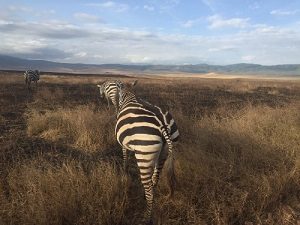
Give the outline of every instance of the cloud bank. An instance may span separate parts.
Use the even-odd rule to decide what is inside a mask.
[[[146,29],[139,29],[119,27],[106,23],[98,15],[81,12],[76,12],[72,14],[74,21],[52,20],[25,21],[16,19],[13,15],[17,8],[11,8],[11,13],[0,16],[0,33],[1,37],[0,54],[5,54],[36,59],[45,59],[62,62],[103,63],[124,63],[129,64],[133,63],[150,64],[195,64],[200,63],[223,64],[230,64],[243,62],[264,64],[268,65],[273,64],[299,63],[300,55],[300,23],[295,23],[289,27],[271,26],[264,24],[256,24],[246,17],[237,17],[227,18],[217,14],[210,15],[205,19],[192,19],[177,25],[183,29],[194,27],[205,24],[207,30],[211,30],[212,34],[198,35],[189,35],[178,32],[150,31]],[[94,3],[94,7],[106,8],[120,13],[130,9],[127,5],[108,1],[103,3]],[[156,8],[145,4],[143,9],[151,12]],[[213,33],[217,30],[231,30],[235,32]],[[22,8],[22,10],[28,12],[31,8]],[[177,0],[171,4],[178,4]],[[206,4],[212,3],[206,0]],[[92,2],[87,5],[92,6]]]

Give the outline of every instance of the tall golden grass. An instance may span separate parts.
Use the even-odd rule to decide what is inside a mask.
[[[114,123],[115,115],[111,116],[109,111],[96,111],[95,106],[91,105],[82,105],[71,108],[58,108],[55,110],[45,110],[40,112],[34,109],[27,113],[28,119],[28,127],[27,131],[29,136],[39,136],[47,140],[55,142],[61,141],[74,147],[79,148],[87,152],[101,151],[107,149],[115,144],[114,129]]]
[[[41,164],[37,161],[26,164],[18,165],[11,170],[7,178],[10,189],[10,201],[1,196],[1,213],[2,223],[13,224],[74,224],[104,224],[108,225],[115,224],[122,224],[126,202],[126,187],[125,176],[121,171],[117,171],[115,164],[100,162],[87,175],[81,165],[71,161],[67,161],[59,168],[54,168],[49,165]]]

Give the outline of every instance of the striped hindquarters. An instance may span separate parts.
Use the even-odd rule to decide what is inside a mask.
[[[167,131],[170,136],[170,138],[172,141],[173,142],[177,142],[179,138],[179,133],[177,125],[174,120],[172,116],[169,111],[164,112],[158,107],[159,108],[162,115],[164,121],[164,125],[167,127]]]
[[[130,150],[135,150],[139,151],[140,148],[147,148],[151,149],[151,146],[159,145],[160,147],[162,144],[162,136],[160,128],[162,124],[154,113],[142,107],[138,104],[129,104],[126,108],[120,111],[117,118],[116,130],[115,130],[118,142],[122,145],[127,147]]]
[[[174,120],[172,116],[169,111],[163,111],[160,107],[156,106],[153,105],[147,102],[148,101],[141,100],[143,103],[144,107],[146,107],[150,110],[154,112],[158,118],[167,129],[168,134],[170,135],[170,140],[171,138],[172,142],[177,142],[179,138],[179,133],[177,125]]]

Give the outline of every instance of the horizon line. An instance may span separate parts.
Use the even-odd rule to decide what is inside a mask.
[[[201,62],[197,63],[185,63],[179,64],[173,63],[175,64],[170,64],[164,63],[166,64],[150,63],[101,63],[97,64],[93,63],[75,62],[60,62],[53,60],[44,59],[40,58],[26,58],[13,55],[1,54],[0,52],[0,56],[15,58],[23,60],[36,61],[42,61],[55,63],[62,64],[73,64],[92,65],[98,66],[105,65],[122,65],[127,66],[125,65],[132,66],[194,66],[199,65],[218,66],[223,66],[242,65],[253,65],[270,67],[272,66],[299,65],[300,65],[300,62],[295,64],[289,63],[291,64],[267,64],[240,62],[229,64],[218,64]]]

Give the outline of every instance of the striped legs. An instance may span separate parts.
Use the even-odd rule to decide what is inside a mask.
[[[110,100],[108,96],[106,96],[106,98],[108,105],[108,109],[110,109]]]
[[[127,154],[127,150],[124,146],[122,149],[123,155],[123,167],[124,171],[127,171],[127,167],[128,163],[127,164],[128,159]]]
[[[163,167],[168,155],[168,152],[166,148],[165,149],[165,145],[164,144],[160,153],[159,158],[156,163],[155,166],[154,172],[152,176],[152,180],[154,188],[157,185],[161,171],[162,171]]]
[[[146,201],[147,201],[146,215],[146,219],[150,222],[152,218],[153,198],[154,193],[152,179],[154,164],[158,156],[159,151],[155,152],[149,152],[148,155],[145,151],[144,153],[136,151],[135,155],[140,172],[140,176],[142,184],[144,188]]]

